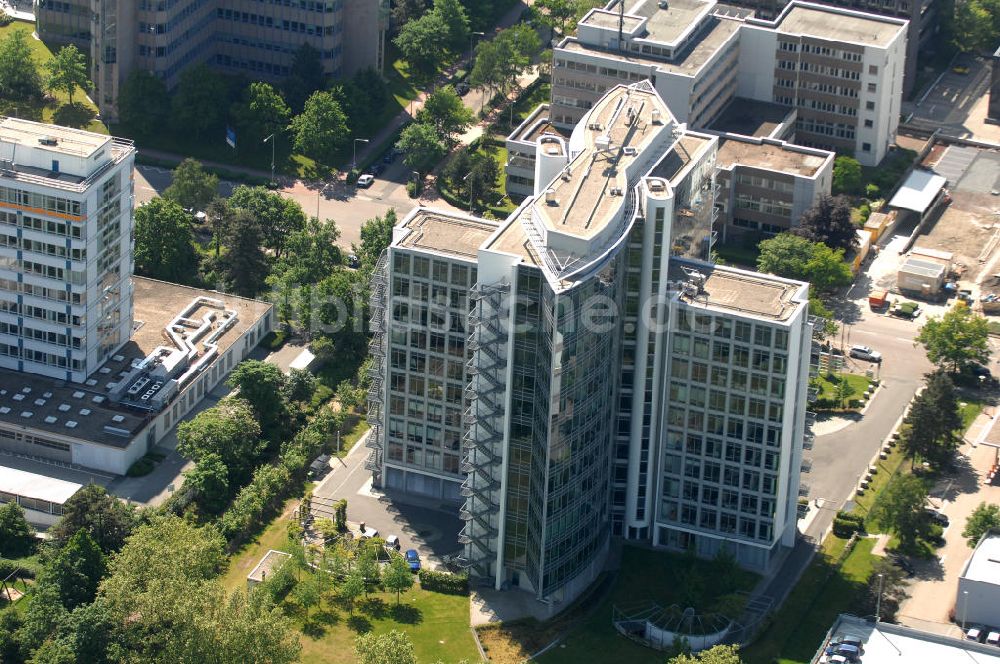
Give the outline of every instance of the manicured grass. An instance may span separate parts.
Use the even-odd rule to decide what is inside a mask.
[[[74,96],[73,106],[68,105],[68,96],[62,91],[54,93],[55,101],[35,100],[31,101],[0,99],[0,115],[13,115],[19,118],[85,129],[102,134],[108,134],[108,129],[103,123],[95,119],[98,112],[96,107],[86,96],[86,91],[78,90]],[[0,28],[0,40],[5,39],[16,30],[22,30],[28,33],[28,42],[32,49],[33,58],[44,78],[43,63],[53,58],[52,49],[44,43],[31,35],[35,28],[34,24],[22,21],[14,21],[10,25]]]
[[[584,619],[571,621],[572,630],[559,646],[550,650],[537,660],[542,664],[568,664],[605,663],[612,652],[618,662],[662,664],[665,655],[621,637],[612,626],[613,606],[635,605],[647,600],[654,601],[665,607],[674,604],[684,607],[693,607],[699,614],[711,612],[721,597],[734,592],[751,590],[758,581],[758,576],[729,564],[682,555],[627,546],[623,548],[621,568],[611,591],[601,602],[597,609]]]
[[[516,127],[527,118],[530,114],[539,104],[548,103],[550,99],[551,83],[547,81],[539,81],[531,86],[527,87],[514,104],[513,111],[513,122],[510,121],[511,117],[510,111],[500,114],[495,124],[491,126],[491,132],[498,138],[503,139]]]
[[[346,456],[363,435],[371,428],[365,418],[359,417],[352,430],[342,435],[341,440],[341,451],[339,456]]]
[[[812,383],[813,386],[819,388],[818,401],[832,402],[838,408],[843,408],[853,399],[860,399],[871,383],[864,375],[853,374],[844,372],[831,374],[827,373],[819,375]],[[838,394],[839,382],[845,379],[850,390],[841,404]]]
[[[288,525],[291,512],[298,500],[294,498],[287,501],[280,516],[272,521],[265,530],[230,557],[229,565],[222,577],[223,587],[230,593],[237,589],[246,587],[246,578],[268,550],[288,550]]]
[[[465,659],[471,662],[479,661],[478,652],[469,625],[469,597],[465,595],[451,595],[425,591],[416,584],[411,590],[401,595],[400,606],[396,606],[396,593],[376,592],[357,601],[352,615],[333,593],[327,593],[321,608],[313,607],[308,623],[304,619],[301,610],[292,599],[286,599],[281,608],[293,616],[302,632],[300,639],[302,646],[301,661],[305,664],[345,664],[355,662],[354,642],[358,634],[371,631],[383,633],[394,629],[405,632],[413,643],[416,657],[418,662],[435,662],[439,660],[450,663]]]
[[[508,152],[504,144],[494,140],[483,140],[473,144],[477,146],[476,153],[488,155],[497,162],[498,174],[492,190],[477,204],[473,206],[476,213],[483,213],[483,202],[491,214],[499,218],[503,218],[517,207],[506,194],[505,177],[505,168]],[[459,192],[455,187],[462,183],[453,183],[440,176],[437,181],[438,188],[444,198],[451,204],[462,209],[469,210],[468,198]]]
[[[837,615],[844,612],[857,613],[865,592],[865,586],[876,558],[871,552],[875,543],[875,539],[860,539],[840,567],[836,567],[836,561],[847,542],[830,534],[824,544],[823,549],[805,572],[769,626],[751,646],[743,651],[743,659],[748,664],[771,664],[776,661],[782,664],[804,664],[810,661]]]
[[[892,480],[899,473],[905,459],[903,454],[898,445],[889,453],[886,460],[879,460],[877,464],[878,472],[874,475],[869,487],[863,495],[854,497],[855,507],[852,512],[861,514],[866,520],[866,526],[869,532],[878,532],[878,524],[870,519],[869,514],[875,503]]]
[[[963,424],[962,429],[963,432],[967,430],[982,411],[985,404],[981,400],[966,398],[961,398],[960,412]]]
[[[756,268],[759,251],[756,244],[751,245],[734,243],[730,244],[717,244],[712,248],[717,257],[726,264],[744,267]]]

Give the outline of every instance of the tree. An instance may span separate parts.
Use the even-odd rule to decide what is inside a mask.
[[[545,12],[541,14],[543,23],[552,28],[557,28],[560,34],[565,34],[566,25],[569,20],[575,17],[576,13],[576,4],[571,0],[537,0],[533,6]]]
[[[444,60],[446,48],[449,43],[450,30],[440,14],[431,11],[421,17],[402,26],[394,42],[414,73],[422,80],[426,81],[432,78],[437,72]]]
[[[14,502],[0,504],[0,557],[17,558],[31,554],[34,544],[34,532],[27,520],[23,508]]]
[[[705,650],[701,651],[696,654],[690,654],[682,653],[668,660],[668,664],[741,664],[738,645],[717,645]]]
[[[145,69],[135,69],[127,77],[120,90],[117,103],[121,122],[132,129],[141,136],[149,136],[160,130],[168,121],[170,113],[170,100],[166,86],[162,79]]]
[[[229,480],[230,471],[220,455],[215,452],[204,452],[197,460],[195,466],[184,473],[185,483],[194,490],[201,499],[201,504],[209,513],[219,513],[225,506],[232,493]]]
[[[468,108],[452,86],[447,84],[430,95],[425,102],[424,107],[417,113],[417,121],[432,125],[441,137],[453,144],[457,136],[463,133],[473,124],[474,118],[472,110]]]
[[[374,632],[369,632],[358,636],[355,641],[355,651],[359,664],[416,664],[417,660],[413,649],[413,645],[406,633],[396,630],[392,630],[386,633],[379,634]]]
[[[313,573],[308,575],[305,579],[298,582],[293,590],[296,601],[305,610],[306,620],[308,621],[310,609],[321,602],[322,593],[321,578],[318,573]]]
[[[458,0],[435,0],[432,12],[439,17],[446,27],[447,31],[446,45],[453,51],[460,51],[465,45],[469,37],[469,19],[465,9]]]
[[[395,555],[386,570],[383,577],[383,583],[387,590],[397,592],[397,605],[399,605],[401,592],[407,591],[414,585],[413,574],[405,560],[402,556]]]
[[[908,597],[905,571],[893,564],[892,560],[879,556],[874,562],[871,575],[869,576],[865,601],[865,614],[875,615],[877,611],[880,621],[894,622],[901,603]]]
[[[986,533],[1000,528],[1000,505],[982,502],[968,517],[962,535],[967,541],[969,548],[975,548]]]
[[[206,65],[202,64],[183,69],[172,98],[171,118],[176,134],[204,138],[208,135],[218,133],[221,140],[226,109],[224,104],[220,104],[220,95],[227,90],[226,81]]]
[[[6,38],[0,41],[0,98],[21,100],[41,96],[42,92],[42,80],[33,56],[29,40],[29,31],[18,28],[9,33]]]
[[[227,253],[219,259],[219,267],[229,286],[236,294],[251,298],[259,293],[269,272],[268,260],[263,250],[264,234],[259,223],[250,212],[240,209],[235,212],[225,229]]]
[[[218,491],[220,481],[216,476],[216,458],[227,470],[226,480],[231,490],[244,484],[266,447],[266,443],[261,437],[261,427],[245,394],[241,391],[240,398],[226,398],[213,407],[205,410],[192,419],[181,422],[177,428],[177,451],[184,457],[199,462],[205,459],[205,464],[194,472],[194,480],[198,489],[207,488],[211,494]]]
[[[243,139],[240,146],[250,146],[251,151],[261,150],[264,139],[273,134],[280,135],[287,127],[291,118],[291,112],[280,92],[266,82],[254,81],[246,88],[242,101],[234,106],[233,111],[237,126],[241,131]]]
[[[31,597],[22,625],[18,631],[17,638],[21,645],[22,651],[32,652],[38,649],[44,642],[58,627],[66,621],[69,613],[62,604],[58,587],[51,583],[36,584],[31,593]]]
[[[791,233],[783,233],[759,243],[760,252],[757,263],[759,270],[787,278],[807,281],[819,291],[828,291],[851,282],[853,277],[849,267],[844,260],[842,249],[834,250],[822,243],[812,242],[805,238]]]
[[[915,340],[924,346],[928,359],[939,367],[946,369],[953,373],[958,373],[969,364],[977,362],[986,364],[990,355],[988,343],[988,324],[985,318],[972,312],[965,302],[958,301],[953,308],[940,317],[931,317],[920,330]]]
[[[59,49],[51,60],[46,61],[44,65],[48,74],[46,88],[52,91],[61,90],[67,92],[69,104],[73,105],[73,94],[79,88],[86,89],[93,86],[88,77],[86,56],[79,51],[75,45],[70,44]]]
[[[907,418],[908,429],[903,441],[904,447],[909,453],[913,453],[938,466],[946,466],[950,464],[961,441],[962,420],[958,396],[951,380],[945,372],[939,370],[928,376],[924,390],[915,398]]]
[[[198,258],[193,245],[194,238],[191,226],[191,218],[176,202],[157,197],[135,210],[134,247],[135,273],[152,278],[179,283],[190,282],[193,276],[197,274]]]
[[[896,534],[900,540],[902,549],[911,547],[919,536],[926,532],[927,526],[923,511],[927,496],[927,490],[921,478],[911,474],[907,474],[896,477],[889,485],[871,511],[871,517],[877,521],[883,530]]]
[[[341,267],[315,286],[315,299],[318,305],[315,315],[320,326],[318,331],[331,338],[334,343],[337,353],[348,356],[354,353],[363,353],[367,343],[367,284],[365,276],[359,271],[345,269]]]
[[[399,28],[409,22],[418,19],[427,11],[427,3],[423,0],[397,0],[393,5],[391,12],[391,29],[393,35],[398,34]]]
[[[840,249],[846,252],[857,245],[857,229],[853,223],[851,215],[851,207],[849,202],[844,196],[830,197],[823,194],[815,205],[804,212],[801,217],[800,224],[793,232],[814,242],[820,242],[832,249]]]
[[[252,187],[241,185],[234,189],[228,201],[229,208],[236,211],[242,210],[248,212],[256,221],[263,236],[263,246],[273,251],[277,260],[282,257],[289,237],[306,229],[306,216],[300,204],[294,200],[260,186]],[[336,242],[339,232],[330,240],[329,230],[324,240]],[[336,226],[332,230],[336,233]]]
[[[369,592],[376,588],[381,581],[381,569],[372,551],[366,548],[360,552],[356,562],[355,568],[364,580],[365,588],[365,595],[367,596]]]
[[[51,540],[60,546],[65,545],[79,530],[85,530],[106,555],[120,549],[136,524],[135,508],[127,505],[115,496],[108,494],[103,487],[89,483],[64,503],[62,517],[49,531]]]
[[[286,397],[289,401],[302,402],[309,402],[312,398],[317,388],[318,384],[317,380],[313,373],[306,369],[291,369],[285,385],[285,393]]]
[[[285,376],[275,364],[254,360],[247,360],[240,363],[231,374],[226,384],[239,391],[240,398],[245,400],[250,404],[263,432],[267,434],[271,432],[275,433],[287,417],[287,405],[284,398]]]
[[[477,88],[490,91],[489,98],[502,87],[505,79],[505,67],[502,56],[495,39],[481,42],[476,46],[474,63],[469,78],[471,85]]]
[[[95,541],[86,530],[79,530],[70,538],[66,544],[44,567],[37,580],[38,584],[50,583],[56,586],[61,604],[70,611],[81,605],[90,603],[95,599],[99,584],[106,572],[105,556]]]
[[[835,194],[853,194],[857,193],[861,190],[862,180],[862,172],[860,163],[852,157],[846,155],[842,155],[835,158],[833,169],[832,189]]]
[[[165,189],[163,194],[164,198],[175,202],[182,208],[195,211],[205,210],[209,203],[218,197],[218,177],[212,173],[206,172],[200,162],[191,158],[185,158],[172,172],[172,180],[170,185]]]
[[[433,126],[417,122],[408,125],[401,133],[396,146],[403,154],[403,161],[409,167],[423,174],[428,172],[447,154],[448,148],[439,136]]]
[[[341,249],[336,245],[341,233],[333,221],[322,222],[313,216],[307,221],[302,229],[293,231],[287,236],[283,258],[276,266],[274,272],[294,285],[314,284],[330,274],[342,261]]]
[[[364,579],[359,572],[357,567],[349,572],[338,588],[338,593],[341,599],[348,604],[349,612],[353,616],[354,601],[365,592],[366,587]]]
[[[303,112],[292,120],[291,127],[294,146],[297,151],[323,164],[332,164],[336,157],[336,151],[345,142],[349,133],[346,114],[330,92],[319,91],[312,94],[305,103]]]
[[[390,208],[382,217],[377,216],[364,221],[360,229],[361,246],[352,244],[352,249],[359,259],[363,269],[370,270],[374,268],[383,251],[387,249],[392,240],[393,229],[397,222],[397,217],[394,208]]]
[[[508,90],[514,87],[519,76],[529,67],[541,51],[542,45],[537,32],[529,26],[522,23],[515,25],[500,32],[495,39],[501,67],[502,81],[502,90]]]
[[[297,113],[301,112],[307,99],[315,92],[325,87],[326,77],[320,51],[307,42],[303,42],[296,52],[291,65],[289,75],[285,80],[284,85],[285,98],[292,112]]]
[[[364,393],[353,385],[348,378],[338,383],[335,393],[336,399],[344,410],[349,411],[354,410],[364,402]]]
[[[998,35],[1000,35],[1000,6],[988,0],[967,0],[955,4],[954,19],[954,43],[962,51],[970,52],[991,50],[995,47]]]

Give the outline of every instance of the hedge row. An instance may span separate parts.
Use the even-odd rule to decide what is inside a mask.
[[[327,411],[323,411],[295,435],[293,439],[282,444],[281,452],[276,465],[265,465],[257,468],[250,483],[241,489],[228,509],[219,520],[219,527],[224,537],[234,546],[250,536],[265,523],[270,512],[274,510],[302,484],[311,460],[321,452],[336,427],[336,417]]]
[[[418,574],[421,587],[425,590],[441,593],[463,595],[468,593],[468,577],[464,574],[459,575],[432,571],[431,570],[421,569]]]
[[[837,514],[833,523],[833,532],[837,537],[846,538],[856,533],[862,533],[865,531],[864,518],[860,515],[841,510]]]

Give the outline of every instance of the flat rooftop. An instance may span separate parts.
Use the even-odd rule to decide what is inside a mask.
[[[922,631],[899,625],[884,622],[877,624],[853,616],[841,615],[831,631],[831,636],[848,635],[860,638],[863,642],[864,655],[861,660],[866,664],[908,664],[912,663],[955,664],[1000,664],[1000,648],[994,646]]]
[[[650,65],[661,71],[692,76],[706,64],[739,30],[741,22],[735,20],[711,18],[712,23],[711,27],[701,32],[692,39],[692,46],[687,47],[670,61],[637,53],[608,50],[595,46],[583,44],[572,38],[566,40],[558,47],[570,52],[589,53],[600,53],[601,57],[632,63]],[[651,37],[655,42],[660,40]]]
[[[963,573],[962,578],[996,585],[1000,585],[1000,536],[995,535],[986,538],[978,544]]]
[[[0,494],[11,494],[22,497],[45,501],[62,505],[80,489],[83,485],[0,465]]]
[[[507,253],[519,256],[531,265],[541,266],[543,262],[528,237],[520,216],[507,223],[486,248],[495,251]],[[531,215],[530,207],[522,210],[522,214]]]
[[[674,143],[650,172],[649,176],[663,178],[675,184],[678,177],[689,163],[696,158],[700,151],[710,144],[715,137],[691,132],[685,132]]]
[[[269,303],[133,276],[135,326],[132,338],[82,384],[73,383],[23,372],[0,370],[0,422],[120,448],[126,447],[156,413],[139,410],[112,401],[107,397],[117,383],[131,371],[133,361],[143,359],[157,347],[171,345],[165,334],[165,327],[197,297],[207,297],[222,301],[227,308],[237,312],[238,320],[216,340],[220,357],[273,307]]]
[[[38,148],[49,152],[84,158],[89,157],[113,139],[109,136],[83,130],[9,117],[3,117],[0,121],[0,143],[11,143],[28,148]],[[16,151],[12,160],[3,155],[4,160],[17,162]],[[42,145],[41,140],[53,143]]]
[[[681,37],[703,16],[710,12],[715,5],[715,1],[689,0],[668,0],[666,8],[660,8],[658,0],[644,0],[631,9],[628,13],[647,18],[646,28],[649,33],[645,39],[666,44],[676,44]],[[611,27],[617,28],[617,20]]]
[[[247,579],[259,583],[266,581],[266,576],[281,566],[291,558],[291,554],[284,552],[270,549],[248,575]]]
[[[857,14],[840,12],[819,6],[794,4],[778,20],[777,31],[781,34],[790,34],[840,42],[851,42],[856,44],[878,46],[886,46],[906,27],[895,20],[871,14],[863,16]]]
[[[611,11],[604,9],[593,9],[580,22],[581,25],[590,25],[601,28],[618,30],[619,25],[619,14],[615,11]],[[640,18],[626,14],[622,18],[623,28],[625,32],[631,33],[638,27],[641,22]]]
[[[549,190],[532,204],[538,216],[550,230],[589,239],[600,233],[624,206],[628,186],[626,170],[651,144],[655,137],[668,128],[672,115],[658,95],[648,89],[635,85],[617,87],[599,100],[587,116],[584,139],[585,147],[566,168],[568,175],[557,177],[549,186]],[[660,116],[654,124],[654,113]]]
[[[698,306],[780,321],[790,318],[797,309],[806,304],[793,299],[805,284],[783,280],[767,275],[694,261],[687,261],[671,258],[669,265],[669,276],[672,282],[679,285],[690,280],[690,271],[697,272],[704,276],[705,281],[699,293],[692,297],[680,292],[679,299],[692,307]]]
[[[747,141],[721,136],[716,164],[719,169],[731,169],[736,165],[786,173],[802,177],[814,177],[830,156],[813,154],[811,150],[784,143],[778,145],[771,143],[760,143],[751,140]]]
[[[757,137],[770,137],[779,126],[783,124],[794,110],[790,107],[774,103],[743,98],[734,98],[711,124],[710,129],[717,131]]]
[[[441,210],[418,208],[401,226],[411,231],[397,242],[396,246],[407,248],[429,250],[475,261],[478,250],[497,228],[495,223],[479,219],[475,219]]]

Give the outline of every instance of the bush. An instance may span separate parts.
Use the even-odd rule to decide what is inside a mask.
[[[857,532],[861,532],[862,528],[858,523],[839,518],[835,518],[833,524],[833,533],[838,537],[843,538],[847,538]]]
[[[464,574],[459,575],[432,571],[431,570],[421,569],[418,574],[419,580],[421,585],[424,590],[441,593],[463,595],[468,593],[468,577]]]
[[[11,575],[15,570],[21,570],[21,574],[28,578],[35,578],[41,570],[43,566],[38,561],[36,557],[22,558],[14,560],[0,557],[0,579],[4,579]]]
[[[13,17],[5,12],[0,11],[0,27],[5,27],[10,25],[14,21]]]
[[[273,570],[270,576],[263,582],[259,585],[259,589],[268,594],[274,604],[278,605],[293,588],[296,582],[294,570],[295,566],[293,560],[286,559],[277,569]]]
[[[151,473],[155,466],[154,461],[146,457],[144,457],[139,459],[130,466],[126,474],[130,477],[140,477],[145,476]]]
[[[420,194],[421,188],[417,182],[411,180],[406,183],[406,191],[410,198],[416,198]]]
[[[861,527],[863,527],[864,521],[864,516],[851,512],[847,512],[842,510],[837,513],[835,518],[856,523]]]
[[[286,341],[288,336],[286,330],[280,329],[269,333],[261,340],[260,345],[269,350],[274,351],[282,347]]]

